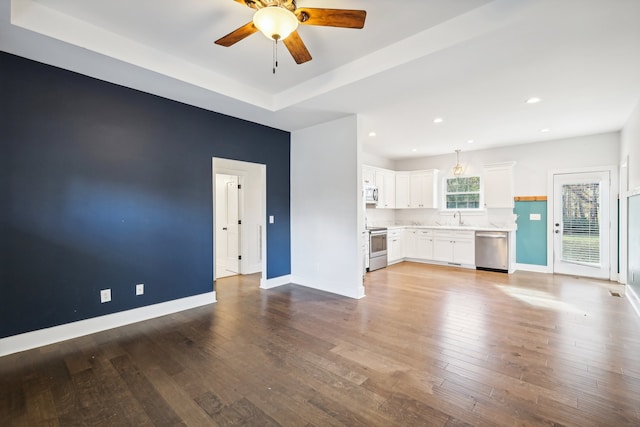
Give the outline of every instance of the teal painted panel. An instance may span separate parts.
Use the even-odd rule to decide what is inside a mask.
[[[517,201],[515,205],[514,211],[518,216],[517,222],[518,228],[516,235],[516,263],[527,264],[547,266],[547,201]],[[530,220],[530,214],[536,214],[540,215],[540,220]]]

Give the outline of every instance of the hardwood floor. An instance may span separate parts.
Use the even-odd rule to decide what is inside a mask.
[[[366,299],[349,299],[293,285],[261,291],[255,276],[218,279],[216,304],[0,358],[0,426],[78,425],[299,426],[516,426],[525,425],[608,426],[640,426],[640,322],[625,298],[611,296],[609,291],[624,293],[624,287],[590,279],[519,272],[512,275],[409,263],[402,263],[366,275]]]

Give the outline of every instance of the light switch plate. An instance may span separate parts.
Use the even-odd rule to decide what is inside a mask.
[[[271,215],[269,217],[269,223],[272,224],[275,222],[274,217],[275,216]]]
[[[530,220],[533,221],[540,221],[541,219],[541,214],[537,214],[531,213],[530,216]]]
[[[144,284],[137,284],[135,290],[135,294],[138,295],[143,295],[144,293]]]

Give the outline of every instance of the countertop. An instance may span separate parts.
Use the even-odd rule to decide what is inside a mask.
[[[457,225],[388,225],[385,227],[389,230],[408,229],[422,229],[445,230],[455,230],[478,231],[491,231],[512,232],[517,230],[517,225],[509,226],[496,226],[466,225],[459,226]]]

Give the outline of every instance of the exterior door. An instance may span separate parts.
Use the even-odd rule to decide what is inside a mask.
[[[553,179],[554,185],[553,201],[554,205],[553,226],[554,273],[567,274],[606,279],[610,278],[610,242],[610,220],[609,216],[610,208],[610,175],[609,171],[597,171],[599,172],[556,174]]]
[[[240,235],[239,214],[239,176],[216,174],[216,278],[239,274]]]

